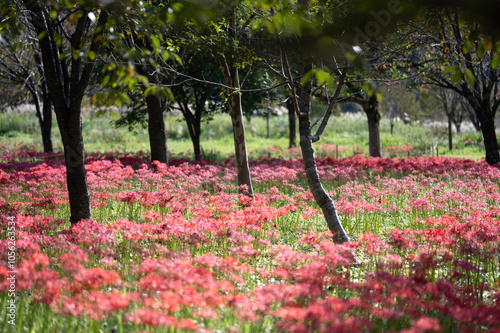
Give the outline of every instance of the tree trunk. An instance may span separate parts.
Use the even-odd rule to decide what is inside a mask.
[[[60,110],[56,109],[56,113],[58,121],[61,137],[63,142],[66,166],[67,181],[67,185],[69,197],[71,214],[70,221],[73,224],[83,219],[88,219],[92,217],[91,204],[86,175],[85,165],[84,148],[81,122],[80,105],[71,106],[69,110]],[[64,114],[69,116],[65,117],[59,116]]]
[[[229,98],[228,98],[233,131],[237,172],[238,184],[239,186],[246,185],[247,189],[249,195],[253,195],[253,190],[247,152],[241,100],[241,94],[236,91],[240,88],[239,83],[238,70],[231,60],[229,63],[224,57],[220,60],[227,86],[234,88],[232,89],[228,89]]]
[[[270,110],[268,110],[266,116],[266,126],[267,134],[266,136],[268,140],[270,137]]]
[[[369,100],[367,104],[368,108],[363,108],[367,116],[368,121],[369,137],[369,153],[371,157],[382,157],[382,154],[379,127],[381,116],[378,110],[378,101],[375,93],[373,95]]]
[[[338,216],[334,202],[324,189],[321,183],[319,176],[315,159],[314,150],[312,146],[312,137],[310,119],[311,97],[311,80],[298,89],[298,107],[300,111],[299,116],[299,124],[300,146],[302,154],[304,167],[310,191],[321,209],[323,213],[329,229],[334,235],[333,240],[338,243],[349,242],[349,238],[342,225]],[[307,73],[312,68],[306,64],[303,69],[303,74]]]
[[[192,138],[195,161],[201,161],[203,158],[201,150],[200,141],[200,137],[199,135]]]
[[[450,151],[453,150],[453,144],[452,127],[452,120],[450,115],[448,115],[448,133],[449,149]]]
[[[163,109],[159,97],[156,95],[146,95],[146,101],[148,113],[148,130],[150,142],[151,156],[151,161],[157,161],[168,164],[167,148],[166,143],[166,137],[165,124],[163,114]]]
[[[245,132],[243,120],[243,116],[241,102],[241,95],[238,93],[232,93],[229,98],[230,108],[230,114],[232,122],[235,149],[235,153],[237,169],[238,185],[246,185],[250,195],[253,195],[253,190],[246,145]],[[239,81],[237,68],[234,68],[233,74],[235,79],[232,86],[239,89]]]
[[[163,115],[163,107],[159,96],[155,94],[148,94],[145,98],[148,114],[148,132],[150,144],[151,157],[151,161],[158,161],[162,163],[168,164],[167,145],[165,122]],[[158,80],[155,74],[155,69],[145,65],[143,66],[138,66],[137,71],[142,75],[148,77],[148,81],[153,85],[158,84]],[[147,88],[143,87],[143,91],[145,92]]]
[[[44,99],[43,106],[43,111],[44,123],[42,129],[42,137],[44,148],[44,153],[53,153],[53,147],[51,138],[52,122],[52,104],[50,99],[47,95]]]
[[[36,91],[31,91],[35,106],[36,110],[36,114],[38,119],[41,131],[43,145],[45,153],[53,153],[53,147],[51,139],[52,119],[52,106],[51,101],[45,89],[44,90],[41,102]]]
[[[64,46],[58,46],[54,38],[57,29],[63,29],[51,19],[50,14],[41,1],[22,1],[30,14],[31,23],[34,27],[39,38],[39,44],[43,66],[43,70],[50,98],[53,104],[64,148],[68,190],[71,214],[70,219],[72,224],[84,219],[92,218],[90,202],[91,204],[86,175],[82,132],[81,109],[81,103],[92,74],[96,62],[92,60],[83,61],[82,57],[64,58]],[[89,32],[90,20],[84,13],[76,22],[71,40],[71,49],[82,49],[87,39],[82,37]],[[104,28],[109,16],[106,11],[100,11],[97,25],[87,50],[95,53],[99,52],[103,39]],[[69,47],[66,51],[70,51]]]
[[[500,163],[499,148],[496,135],[493,112],[488,110],[478,109],[480,110],[475,110],[480,123],[481,129],[483,136],[485,148],[486,156],[486,162],[491,165]]]
[[[476,131],[479,132],[481,131],[481,127],[480,122],[477,118],[477,116],[475,115],[468,114],[469,119],[473,125]]]
[[[218,57],[221,66],[226,84],[229,88],[227,92],[229,96],[228,98],[230,110],[230,115],[232,123],[234,140],[238,183],[240,190],[253,197],[253,190],[247,152],[241,99],[240,86],[236,55],[230,52]],[[234,7],[229,18],[229,32],[231,40],[236,44],[236,13]],[[242,185],[246,186],[246,191],[241,188]]]
[[[201,119],[205,102],[207,98],[202,98],[198,105],[196,102],[195,111],[194,116],[189,106],[188,102],[179,102],[178,104],[181,111],[184,117],[193,146],[194,153],[194,157],[195,161],[201,161],[203,156],[202,156],[200,143],[201,129]]]
[[[293,105],[292,99],[289,97],[286,101],[286,105],[288,110],[289,130],[289,148],[293,148],[297,147],[296,140],[296,118],[295,111]]]

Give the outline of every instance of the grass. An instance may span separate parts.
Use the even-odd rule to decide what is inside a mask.
[[[382,118],[380,127],[382,148],[386,156],[391,155],[391,147],[400,147],[407,145],[413,146],[412,155],[431,156],[437,154],[436,150],[430,149],[430,145],[439,140],[438,153],[443,156],[468,158],[476,160],[484,157],[481,134],[476,132],[454,133],[455,148],[450,151],[442,131],[433,131],[417,125],[406,125],[398,122],[394,129],[394,134],[390,135],[390,125],[388,119]],[[83,133],[86,151],[90,153],[100,151],[124,151],[128,152],[149,151],[149,144],[147,130],[138,128],[134,134],[123,128],[115,128],[112,123],[116,119],[108,115],[96,117],[87,111],[83,119]],[[320,142],[316,144],[318,152],[323,145],[331,146],[326,151],[334,157],[338,146],[340,151],[340,157],[346,157],[356,153],[368,154],[368,134],[366,120],[363,115],[344,114],[331,119]],[[252,118],[250,122],[245,120],[247,139],[247,147],[251,158],[263,156],[287,157],[288,137],[288,125],[286,116],[271,117],[270,126],[270,137],[267,138],[266,122],[264,118]],[[8,149],[16,149],[17,145],[35,146],[37,150],[42,150],[41,137],[37,119],[32,113],[17,114],[12,113],[0,113],[0,143]],[[212,159],[222,160],[235,153],[230,119],[228,115],[216,115],[213,121],[202,125],[202,135],[201,144],[206,156]],[[165,119],[167,134],[167,148],[172,156],[192,158],[192,145],[183,119],[168,115]],[[55,120],[52,131],[53,144],[56,151],[61,149],[62,145]]]
[[[6,216],[15,219],[18,242],[16,316],[14,327],[9,324],[4,305],[0,313],[0,332],[187,332],[182,323],[196,324],[196,331],[234,332],[304,332],[359,331],[382,332],[410,329],[417,331],[486,331],[500,328],[496,302],[499,291],[500,268],[497,261],[500,247],[498,211],[500,171],[485,164],[444,158],[410,159],[409,163],[355,157],[320,163],[319,168],[325,188],[336,202],[340,217],[353,242],[346,249],[329,242],[325,221],[305,187],[300,161],[264,160],[253,165],[255,201],[237,194],[234,169],[223,162],[203,166],[187,163],[153,170],[139,160],[128,165],[113,160],[99,160],[88,163],[89,186],[92,192],[94,221],[84,221],[67,233],[69,212],[66,200],[64,169],[56,159],[30,165],[23,162],[2,165],[0,171],[0,228],[7,231]],[[5,270],[0,265],[0,303],[5,304],[10,299],[5,290]],[[6,233],[1,233],[0,246],[7,245]],[[9,259],[3,250],[0,259],[4,264]]]

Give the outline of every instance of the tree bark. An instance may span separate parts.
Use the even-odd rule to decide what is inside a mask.
[[[376,94],[374,94],[367,100],[356,96],[352,96],[346,100],[349,102],[356,103],[362,107],[363,111],[367,117],[368,124],[369,140],[369,151],[370,157],[382,157],[382,153],[380,137],[380,122],[381,116],[378,110],[378,100]],[[351,84],[348,84],[348,86],[354,93],[359,94],[359,90]],[[393,132],[393,120],[391,117],[391,136]]]
[[[194,116],[189,106],[187,101],[178,102],[179,107],[184,117],[193,146],[194,153],[194,157],[195,161],[201,161],[203,157],[201,151],[200,141],[201,131],[201,119],[203,111],[204,106],[207,99],[206,95],[201,98],[201,101],[195,101],[195,111]]]
[[[449,149],[450,151],[453,150],[453,143],[452,126],[452,120],[450,115],[448,115],[448,133]]]
[[[226,83],[226,85],[233,88],[228,90],[229,97],[228,98],[233,131],[237,171],[238,185],[240,186],[245,185],[247,188],[248,194],[253,195],[253,190],[247,152],[241,100],[241,95],[238,91],[240,87],[239,82],[238,69],[233,63],[233,61],[228,61],[224,56],[220,60]]]
[[[289,135],[289,148],[293,148],[297,147],[296,138],[296,116],[291,97],[290,97],[286,100],[286,104],[288,111]]]
[[[148,132],[150,141],[151,161],[157,161],[168,164],[165,124],[163,114],[163,110],[160,99],[157,95],[146,95],[146,101],[148,113]]]
[[[82,128],[80,104],[70,106],[66,111],[56,110],[61,137],[63,142],[66,166],[67,180],[67,185],[69,197],[71,214],[70,221],[73,224],[83,219],[88,219],[92,217],[91,204],[87,181],[85,166],[84,148],[82,132]]]
[[[51,138],[52,122],[52,103],[47,93],[44,88],[43,95],[43,106],[42,110],[43,116],[42,137],[44,148],[44,152],[49,153],[53,153],[53,146]]]
[[[151,162],[156,161],[163,163],[168,164],[167,142],[165,125],[165,121],[163,115],[163,106],[159,96],[155,94],[148,94],[145,98],[148,115],[148,132],[150,144],[151,158]],[[137,69],[140,74],[147,77],[150,84],[154,85],[158,84],[158,80],[156,76],[153,68],[149,68],[145,65],[143,66],[138,66]],[[144,94],[147,88],[143,87]]]
[[[43,88],[42,96],[42,100],[41,102],[37,91],[30,89],[32,95],[36,110],[36,115],[38,119],[41,131],[43,147],[45,153],[53,153],[53,147],[51,138],[52,120],[52,104],[50,99],[47,93],[45,88]]]
[[[492,111],[488,109],[481,108],[476,110],[475,111],[477,116],[479,120],[484,141],[486,156],[486,162],[491,165],[500,163],[499,148],[495,129],[494,116]]]
[[[238,186],[245,185],[250,195],[253,195],[253,190],[248,159],[243,119],[243,115],[241,103],[241,97],[240,93],[234,92],[229,96],[230,114],[232,123],[234,140],[237,170]],[[239,89],[238,69],[234,66],[232,72],[234,79],[231,86],[235,88]]]
[[[230,110],[230,115],[232,123],[234,140],[238,183],[241,191],[253,197],[253,189],[247,153],[242,107],[238,70],[235,50],[231,50],[234,52],[227,52],[223,55],[219,56],[220,65],[222,69],[224,78],[227,86],[230,87],[227,91]],[[236,43],[236,13],[234,7],[230,13],[229,22],[229,36],[232,41]],[[242,189],[243,185],[247,189]]]
[[[382,153],[380,137],[380,122],[381,116],[378,110],[378,101],[375,93],[369,100],[367,104],[366,103],[367,108],[363,108],[367,117],[368,121],[369,137],[369,153],[371,157],[382,157]]]
[[[43,66],[44,75],[50,97],[53,103],[58,125],[64,148],[67,184],[71,213],[70,220],[72,224],[84,219],[92,218],[91,203],[86,176],[81,114],[81,103],[90,79],[95,64],[94,60],[85,60],[80,57],[71,57],[71,50],[82,50],[86,39],[87,30],[90,25],[88,15],[83,15],[79,18],[69,39],[70,43],[68,48],[70,59],[64,58],[62,48],[58,47],[54,37],[57,29],[62,29],[62,26],[56,26],[46,8],[39,0],[25,0],[24,3],[31,16],[31,21],[38,36],[44,36],[39,39],[39,44]],[[102,44],[105,24],[109,16],[106,11],[102,9],[88,49],[95,53],[99,51]]]
[[[334,202],[324,189],[320,180],[315,159],[314,150],[312,144],[312,138],[310,118],[312,87],[310,79],[307,83],[297,89],[298,97],[298,101],[294,102],[294,108],[298,108],[297,113],[299,121],[300,146],[303,159],[304,168],[310,191],[322,211],[329,229],[333,234],[333,240],[338,243],[349,242],[349,238],[342,225],[337,213]],[[309,63],[305,63],[302,69],[302,75],[308,72],[312,67]],[[287,79],[292,80],[290,71]],[[291,92],[293,97],[294,91]]]

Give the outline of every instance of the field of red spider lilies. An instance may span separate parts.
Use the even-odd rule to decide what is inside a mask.
[[[236,171],[233,162],[197,164],[176,160],[169,166],[148,164],[145,156],[89,155],[87,169],[94,219],[82,221],[69,231],[69,211],[63,162],[57,159],[23,160],[34,155],[13,153],[0,163],[0,219],[2,231],[0,242],[0,332],[9,332],[324,332],[500,332],[500,169],[480,162],[448,158],[369,159],[361,156],[337,160],[329,158],[318,160],[319,171],[325,188],[335,201],[346,231],[352,236],[352,243],[340,245],[332,243],[324,220],[307,188],[300,160],[262,159],[250,162],[256,194],[253,199],[239,194],[235,185]]]

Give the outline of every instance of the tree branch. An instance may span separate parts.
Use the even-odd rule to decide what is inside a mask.
[[[331,115],[332,114],[334,105],[337,103],[337,100],[342,88],[345,81],[346,71],[344,71],[339,78],[339,82],[335,91],[334,96],[331,97],[328,102],[328,107],[326,111],[322,121],[316,133],[311,139],[312,143],[319,141],[321,136],[325,129]]]

